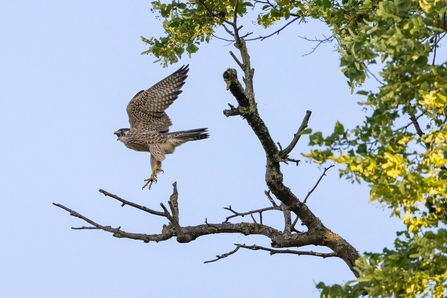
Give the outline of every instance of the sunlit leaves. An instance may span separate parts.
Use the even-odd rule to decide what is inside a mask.
[[[388,297],[392,296],[397,297],[415,297],[422,295],[421,297],[444,297],[446,291],[445,286],[447,274],[447,253],[444,240],[447,235],[447,231],[441,228],[437,233],[431,232],[427,232],[420,236],[413,237],[406,232],[397,234],[401,235],[395,240],[395,250],[384,249],[382,253],[368,253],[363,257],[357,260],[356,265],[362,275],[358,280],[349,282],[342,286],[337,285],[331,286],[327,286],[321,283],[316,286],[322,289],[321,297],[358,297],[363,291],[367,291],[370,297]]]
[[[337,129],[325,136],[319,131],[311,135],[309,144],[315,148],[306,155],[318,163],[329,161],[344,165],[340,171],[341,175],[353,181],[365,181],[370,187],[370,201],[376,201],[390,208],[392,215],[401,218],[406,228],[405,237],[395,240],[395,250],[384,250],[382,254],[368,254],[356,262],[362,276],[357,281],[340,286],[327,287],[319,284],[324,297],[350,297],[361,289],[367,290],[370,296],[414,297],[419,296],[444,297],[446,293],[447,265],[446,252],[447,245],[446,230],[436,228],[447,222],[447,92],[447,66],[433,58],[439,46],[436,42],[447,29],[444,13],[447,9],[447,1],[424,1],[406,0],[384,1],[357,1],[345,0],[341,6],[321,10],[320,14],[331,27],[339,43],[342,71],[348,79],[349,85],[353,91],[368,78],[368,66],[381,60],[380,83],[378,91],[358,92],[366,98],[360,103],[370,111],[362,124],[342,134],[337,134]]]
[[[153,54],[165,66],[169,63],[176,63],[185,51],[190,55],[198,51],[198,45],[203,42],[209,42],[216,27],[233,17],[235,8],[237,8],[237,13],[242,16],[247,12],[247,8],[253,5],[249,2],[238,2],[237,7],[235,1],[227,0],[219,1],[198,1],[182,2],[174,1],[170,2],[152,1],[152,11],[161,17],[163,21],[162,25],[165,32],[166,36],[158,38],[142,38],[150,47],[141,54]]]

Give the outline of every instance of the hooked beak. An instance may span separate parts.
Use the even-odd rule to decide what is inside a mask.
[[[117,141],[119,141],[120,134],[119,131],[117,131],[113,133],[117,136]]]

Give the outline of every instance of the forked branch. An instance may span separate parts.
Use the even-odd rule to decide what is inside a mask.
[[[292,254],[300,256],[302,255],[315,256],[324,258],[333,257],[337,257],[336,253],[326,253],[310,251],[303,251],[287,249],[274,249],[256,245],[234,244],[236,247],[235,249],[226,253],[220,255],[216,255],[216,258],[203,263],[210,263],[215,262],[228,257],[236,253],[242,248],[255,251],[261,250],[262,251],[266,251],[270,253],[270,255],[281,254]]]

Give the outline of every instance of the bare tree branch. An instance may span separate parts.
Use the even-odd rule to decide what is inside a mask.
[[[309,109],[308,111],[307,109],[306,114],[296,134],[294,134],[294,137],[289,145],[283,150],[281,149],[280,154],[284,160],[295,147],[301,136],[302,131],[307,128],[310,117],[312,113]]]
[[[244,67],[243,65],[239,60],[234,54],[231,50],[230,52],[229,52],[232,57],[239,66],[242,70]]]
[[[288,162],[292,162],[296,164],[297,167],[301,161],[302,160],[298,160],[290,158],[288,158],[280,160],[286,164],[288,164]]]
[[[230,109],[227,109],[223,111],[223,114],[227,117],[241,115],[238,109],[239,108],[237,108],[230,104],[228,104],[230,107]]]
[[[324,169],[323,173],[318,180],[314,186],[308,193],[303,202],[305,205],[307,201],[307,200],[309,197],[317,187],[321,181],[324,176],[326,176],[326,172],[333,167],[334,167],[334,165],[330,165],[330,166]]]
[[[153,241],[157,241],[155,242],[166,240],[161,238],[163,234],[157,235],[152,235],[133,233],[129,233],[122,230],[121,231],[121,227],[115,228],[110,227],[112,226],[105,226],[101,225],[86,217],[75,211],[60,204],[54,203],[52,204],[68,212],[73,216],[81,219],[93,226],[94,227],[71,228],[76,230],[87,229],[97,229],[112,233],[113,236],[119,238],[127,238],[137,240],[141,240],[146,243]]]
[[[270,190],[266,191],[264,191],[265,194],[274,207],[278,207],[279,209],[279,207],[273,199],[270,194]]]
[[[301,38],[307,41],[313,42],[317,42],[317,45],[309,52],[303,55],[304,56],[310,55],[311,54],[315,52],[321,44],[327,43],[331,43],[335,38],[333,35],[329,37],[325,37],[323,34],[324,39],[320,39],[316,38],[314,39],[310,39],[306,37],[304,37],[298,36]]]
[[[282,160],[279,150],[269,133],[268,129],[258,112],[253,85],[254,70],[251,68],[250,59],[245,41],[242,39],[234,45],[240,50],[243,65],[245,89],[237,78],[237,73],[235,69],[229,69],[224,72],[224,79],[228,88],[239,104],[238,109],[242,116],[247,122],[259,140],[266,154],[267,159],[266,164],[266,183],[268,187],[278,200],[279,200],[298,216],[301,221],[308,229],[307,233],[290,234],[294,236],[307,234],[313,236],[314,245],[323,245],[328,247],[334,251],[340,258],[344,260],[355,276],[359,274],[354,268],[355,262],[360,256],[356,249],[344,239],[324,226],[320,219],[313,214],[306,204],[300,201],[283,182],[283,175],[280,169],[280,163]],[[288,245],[288,239],[279,237],[281,240],[279,244],[272,240],[273,248],[282,248],[284,244]]]
[[[425,135],[425,134],[420,127],[420,126],[416,117],[414,114],[411,114],[410,116],[410,120],[411,120],[416,130],[417,134],[421,137]]]
[[[302,16],[296,16],[295,14],[295,18],[294,18],[290,21],[284,25],[284,26],[277,30],[272,33],[265,36],[261,36],[249,39],[246,39],[246,41],[251,41],[260,40],[262,41],[274,35],[277,35],[283,30],[291,24],[296,21],[302,18],[300,17]]]
[[[128,205],[130,206],[151,214],[159,216],[165,217],[165,214],[163,212],[157,211],[135,203],[130,201],[125,200],[116,195],[110,193],[104,190],[100,189],[99,188],[99,192],[104,194],[104,195],[115,199],[121,202],[122,202],[121,208],[122,207],[126,206],[124,205]]]
[[[215,262],[219,260],[227,257],[232,255],[237,252],[240,248],[240,246],[236,245],[236,248],[233,250],[227,253],[222,254],[220,255],[216,255],[216,259],[211,260],[203,262],[206,263],[204,264]]]
[[[156,242],[168,240],[173,237],[177,237],[177,241],[181,243],[191,242],[201,236],[223,233],[237,233],[245,235],[263,235],[271,239],[275,242],[281,242],[281,232],[269,226],[255,223],[232,223],[210,224],[208,223],[194,226],[180,227],[181,235],[178,234],[178,230],[169,225],[164,225],[160,234],[147,234],[129,233],[121,230],[121,227],[115,228],[108,226],[101,225],[75,211],[60,204],[54,203],[52,204],[68,212],[73,216],[77,217],[93,226],[91,227],[74,228],[78,230],[89,229],[101,230],[112,233],[114,237],[123,238],[127,238],[137,240],[141,240],[147,243],[152,241]],[[307,240],[300,238],[302,239],[296,239],[297,242],[302,242]],[[175,220],[170,214],[171,219]]]
[[[384,83],[377,78],[369,69],[366,69],[367,72],[380,84],[384,86],[386,84]]]
[[[243,217],[247,215],[252,215],[256,213],[259,213],[261,217],[262,215],[262,213],[268,211],[274,210],[278,210],[281,211],[281,209],[279,206],[275,206],[258,209],[245,212],[238,212],[233,209],[232,209],[231,205],[228,207],[224,207],[224,209],[229,211],[233,213],[233,215],[228,216],[224,222],[226,223],[229,222],[230,219],[237,217]]]
[[[300,256],[300,255],[304,255],[315,256],[324,258],[333,257],[338,257],[336,253],[332,252],[333,253],[325,253],[309,251],[299,251],[286,249],[284,250],[280,250],[268,248],[262,246],[254,245],[248,246],[244,244],[236,244],[238,248],[243,248],[251,250],[261,250],[270,252],[270,255],[279,254],[294,254]]]
[[[293,222],[292,225],[292,231],[299,232],[295,227],[299,219],[298,215]]]
[[[418,118],[413,114],[410,115],[410,120],[411,120],[415,128],[418,135],[422,138],[425,134],[420,127],[419,123],[418,122]],[[426,142],[424,143],[428,151],[431,147],[431,144]]]
[[[333,257],[338,257],[334,252],[330,253],[326,253],[310,251],[301,251],[286,249],[282,250],[267,248],[262,246],[254,245],[249,246],[244,244],[235,244],[236,248],[230,252],[219,255],[216,255],[216,258],[212,260],[206,261],[203,263],[210,263],[215,262],[228,257],[238,252],[240,248],[256,251],[258,250],[267,251],[272,255],[279,254],[292,254],[300,256],[302,255],[315,256],[324,258]]]

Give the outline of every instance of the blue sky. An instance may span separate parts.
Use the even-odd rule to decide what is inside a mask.
[[[0,252],[2,286],[0,297],[266,297],[292,295],[300,297],[318,297],[313,282],[340,283],[354,278],[342,260],[300,256],[270,255],[264,252],[241,251],[229,258],[210,264],[202,263],[234,248],[233,243],[269,245],[269,240],[259,236],[217,235],[202,237],[189,244],[179,244],[174,239],[158,244],[119,239],[101,231],[74,231],[69,227],[85,225],[82,221],[53,206],[52,202],[61,203],[104,225],[119,226],[128,232],[157,233],[166,221],[126,207],[98,192],[99,188],[160,211],[159,202],[166,202],[172,192],[172,182],[178,182],[181,225],[192,225],[223,221],[229,213],[222,208],[229,205],[240,212],[268,206],[269,202],[264,195],[265,155],[250,128],[240,117],[224,117],[221,111],[236,102],[225,88],[222,73],[228,68],[238,67],[227,53],[234,47],[215,38],[190,59],[186,57],[177,65],[164,69],[150,56],[139,55],[147,48],[139,37],[161,36],[161,21],[154,19],[149,1],[10,1],[4,3],[0,15],[1,60],[0,121],[2,129],[0,179],[0,222],[3,231]],[[320,24],[313,22],[306,24],[296,23],[280,34],[267,40],[249,43],[252,65],[256,70],[254,81],[259,110],[275,141],[288,145],[307,110],[313,111],[309,127],[329,133],[338,119],[348,127],[360,122],[364,113],[356,103],[360,98],[351,94],[339,67],[335,45],[322,45],[313,55],[303,56],[315,46],[297,36],[315,37],[328,31]],[[127,126],[126,105],[136,92],[149,87],[187,62],[191,68],[180,98],[167,110],[174,123],[172,130],[209,127],[210,139],[183,145],[163,163],[164,172],[150,191],[141,189],[144,179],[150,176],[149,154],[129,150],[112,135],[116,129]],[[376,204],[368,204],[368,187],[339,179],[337,170],[332,168],[308,201],[309,206],[325,225],[346,239],[360,251],[377,251],[392,244],[396,230],[403,229],[398,220],[389,218],[389,212]],[[300,153],[309,151],[307,138],[303,138],[291,156],[303,160],[299,167],[282,165],[285,182],[300,198],[304,198],[322,173],[322,168],[303,159]],[[282,228],[280,213],[264,216],[271,226]],[[329,251],[320,246],[299,249]]]

